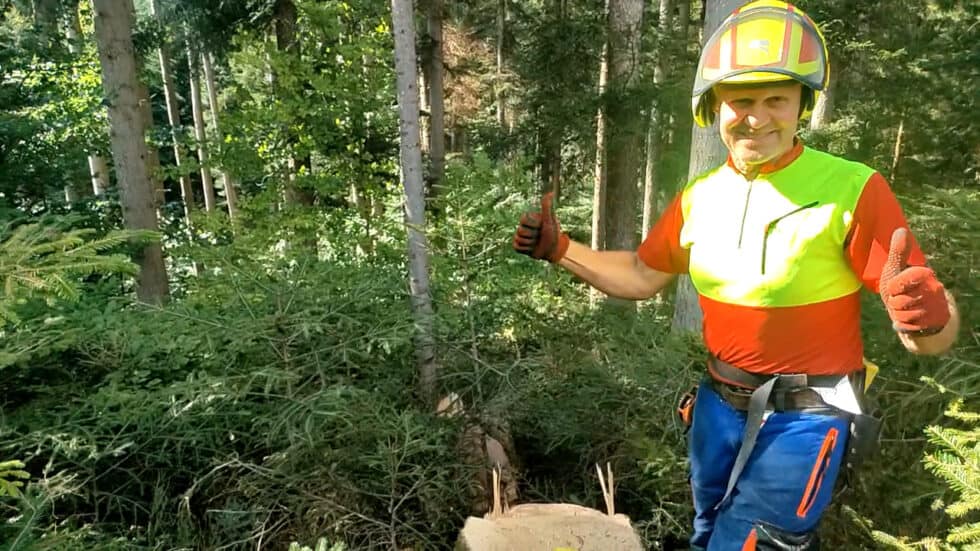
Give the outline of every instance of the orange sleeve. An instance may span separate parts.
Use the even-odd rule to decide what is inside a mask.
[[[680,247],[680,232],[684,222],[681,202],[682,192],[676,195],[639,247],[637,251],[639,258],[651,268],[666,273],[688,273],[689,257],[689,251]]]
[[[856,206],[851,227],[846,245],[846,252],[852,268],[868,290],[877,293],[880,273],[888,254],[892,233],[899,228],[908,228],[908,224],[898,201],[887,182],[879,173],[875,172],[869,179],[864,188]],[[919,266],[926,266],[925,258],[910,229],[913,243],[908,265]]]

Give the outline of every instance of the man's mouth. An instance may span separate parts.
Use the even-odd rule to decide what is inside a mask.
[[[775,133],[775,130],[766,130],[762,131],[739,131],[735,132],[735,136],[740,139],[753,139],[755,140],[763,138]]]

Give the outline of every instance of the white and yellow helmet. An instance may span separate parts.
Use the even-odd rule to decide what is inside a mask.
[[[795,80],[804,85],[801,117],[810,111],[815,103],[817,93],[825,89],[829,80],[829,61],[825,39],[815,24],[804,12],[789,4],[778,0],[755,0],[734,11],[710,37],[701,53],[692,94],[692,106],[695,123],[703,127],[709,126],[714,120],[712,87],[719,83],[760,83]]]

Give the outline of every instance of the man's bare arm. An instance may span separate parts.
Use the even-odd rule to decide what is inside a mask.
[[[652,269],[640,259],[635,251],[596,251],[583,244],[572,241],[564,257],[560,260],[559,264],[570,271],[593,287],[613,297],[636,300],[651,298],[666,286],[674,275]]]

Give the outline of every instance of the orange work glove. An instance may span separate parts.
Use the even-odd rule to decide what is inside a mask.
[[[907,263],[912,247],[912,240],[907,230],[899,227],[892,235],[888,256],[879,280],[879,292],[896,331],[928,335],[937,333],[943,329],[949,321],[950,317],[949,309],[944,287],[938,280],[932,270],[926,267],[916,266],[908,267]]]
[[[568,235],[562,232],[557,218],[552,210],[554,192],[549,192],[542,197],[540,212],[525,212],[522,216],[513,240],[513,247],[518,253],[527,255],[536,259],[545,259],[555,264],[563,258],[568,248],[570,241]]]

